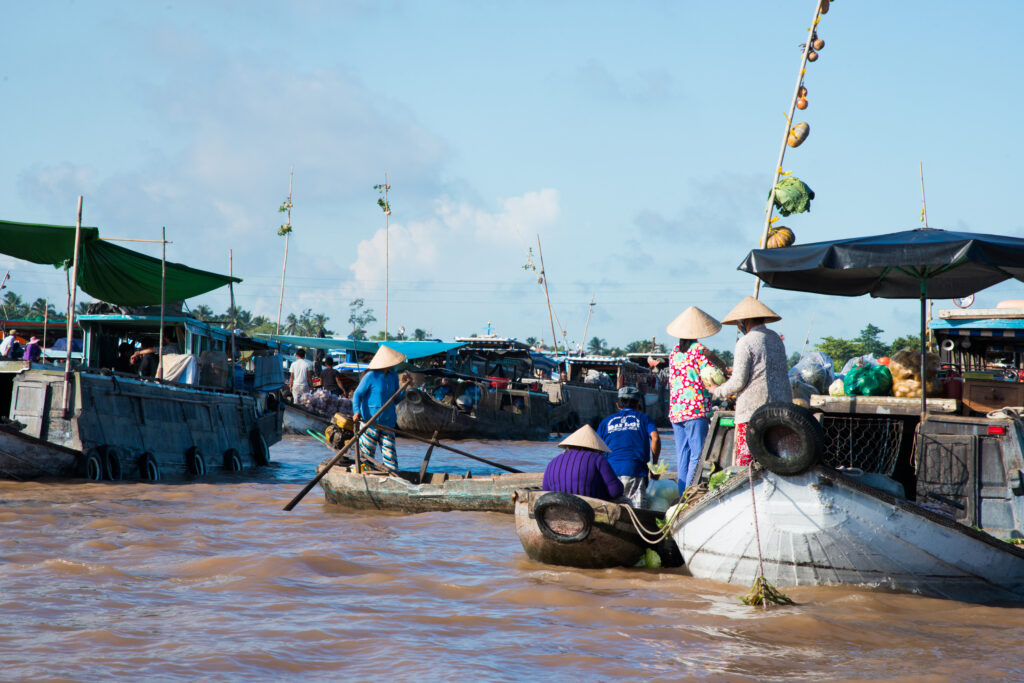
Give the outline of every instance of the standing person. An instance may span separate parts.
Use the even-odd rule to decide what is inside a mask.
[[[298,349],[295,353],[296,359],[292,364],[289,370],[289,376],[288,385],[293,397],[293,402],[298,402],[302,395],[310,392],[310,376],[312,365],[309,361],[305,360],[305,349]]]
[[[701,370],[711,365],[723,367],[722,362],[697,340],[712,336],[721,330],[721,323],[697,307],[690,306],[665,328],[669,334],[679,339],[679,343],[669,355],[669,382],[670,392],[669,419],[673,429],[677,462],[677,479],[680,496],[689,487],[696,473],[705,440],[709,430],[711,410],[710,396],[701,379]]]
[[[334,358],[328,354],[323,361],[325,367],[319,375],[321,382],[321,387],[333,395],[344,396],[345,392],[344,387],[341,381],[340,373],[334,369]]]
[[[649,416],[639,411],[642,395],[636,387],[625,386],[618,390],[617,403],[618,411],[601,422],[597,431],[598,435],[610,449],[607,460],[624,488],[624,495],[635,509],[643,506],[648,479],[648,462],[652,460],[656,465],[660,455],[661,443],[657,428]]]
[[[33,362],[39,359],[42,354],[41,344],[39,338],[35,336],[31,336],[29,343],[26,346],[23,355],[23,360]]]
[[[8,330],[7,334],[0,343],[0,359],[16,359],[21,357],[21,354],[19,353],[20,345],[17,340],[17,330],[12,328]]]
[[[406,360],[406,355],[382,345],[373,357],[352,396],[354,421],[358,424],[361,418],[369,419],[399,390],[399,379],[393,368]],[[359,450],[362,457],[373,458],[379,442],[384,466],[392,471],[398,471],[398,465],[394,434],[377,426],[395,428],[397,424],[397,416],[395,405],[404,398],[404,392],[376,419],[375,424],[366,429],[359,438]]]
[[[712,392],[715,398],[725,398],[736,393],[735,422],[736,466],[746,466],[750,465],[751,455],[746,439],[746,428],[752,413],[759,407],[769,402],[788,402],[793,399],[787,372],[787,357],[783,341],[776,332],[765,327],[767,323],[779,321],[781,317],[754,297],[746,296],[721,322],[728,324],[736,324],[743,335],[736,343],[732,376],[722,385],[714,388]]]
[[[621,496],[624,488],[604,455],[611,450],[589,425],[584,425],[560,443],[558,447],[566,449],[562,453],[550,461],[545,470],[542,482],[542,490],[561,492],[601,499],[610,501]]]

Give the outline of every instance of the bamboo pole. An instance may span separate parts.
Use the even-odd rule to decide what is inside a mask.
[[[231,363],[229,364],[231,384],[232,390],[236,390],[234,365],[237,361],[236,344],[235,332],[237,325],[237,314],[233,290],[233,282],[229,280],[229,290],[231,311],[232,315],[231,326]],[[233,277],[233,253],[229,248],[229,277]]]
[[[157,379],[163,379],[164,375],[162,364],[164,341],[165,311],[166,260],[166,249],[165,226],[162,226],[161,231],[162,250],[161,261],[161,293],[160,316],[160,323],[158,349]]]
[[[282,314],[286,267],[287,264],[289,241],[291,230],[291,217],[294,165],[291,168],[289,186],[289,193],[287,203],[287,230],[285,234],[286,243],[285,241],[284,261],[282,269],[282,275],[279,307],[275,335],[280,335],[280,326]]]
[[[538,233],[537,238],[539,258],[541,262],[541,273],[548,310],[551,327],[553,343],[555,347],[556,355],[558,351],[557,336],[555,332],[554,320],[550,300],[548,286],[548,281],[544,264],[541,244],[539,235]]]
[[[385,206],[384,210],[385,218],[385,267],[386,271],[385,284],[385,316],[384,341],[388,341],[389,317],[389,220],[390,210],[388,198],[388,194],[389,186],[387,180],[387,175],[385,171],[384,178],[384,196]]]
[[[808,30],[808,38],[801,59],[800,69],[789,112],[786,119],[786,127],[773,179],[765,213],[765,221],[762,235],[759,244],[759,248],[764,248],[774,211],[775,189],[783,169],[783,162],[788,144],[788,139],[799,96],[800,89],[803,84],[809,53],[812,49],[813,36],[820,19],[822,4],[829,0],[818,0],[811,26]],[[760,277],[755,277],[754,298],[758,298],[761,282]]]
[[[589,304],[588,314],[585,325],[585,329],[581,346],[581,355],[584,355],[585,350],[585,346],[588,342],[587,338],[592,312],[595,305],[595,295],[592,294],[592,298]]]
[[[46,348],[46,340],[48,324],[48,296],[45,301],[44,310],[44,321],[43,334],[41,346],[42,350]]]
[[[73,345],[73,326],[75,311],[78,276],[79,257],[81,241],[81,227],[83,204],[83,196],[80,195],[78,199],[74,251],[72,263],[72,273],[69,282],[68,310],[66,332],[66,349],[65,368],[63,386],[63,405],[62,410],[64,419],[68,419],[70,415],[71,356]]]

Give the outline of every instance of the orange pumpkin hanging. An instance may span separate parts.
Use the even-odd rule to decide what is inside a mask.
[[[774,226],[769,228],[766,244],[767,248],[771,249],[791,246],[795,240],[795,236],[792,230],[785,226]]]
[[[805,141],[809,134],[810,126],[805,122],[801,122],[794,125],[791,129],[787,139],[787,143],[789,147],[794,148],[798,147]]]

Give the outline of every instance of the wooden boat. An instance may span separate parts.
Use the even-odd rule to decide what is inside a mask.
[[[8,424],[0,424],[0,478],[18,480],[27,480],[45,478],[63,478],[81,476],[85,474],[82,453],[22,433]]]
[[[525,551],[530,558],[543,563],[582,568],[603,568],[636,565],[649,547],[660,555],[663,567],[679,567],[683,562],[671,538],[653,546],[641,538],[624,506],[612,502],[581,496],[537,490],[521,490],[516,492],[515,507],[516,530]],[[656,531],[658,518],[664,519],[664,514],[636,508],[634,512],[645,528]]]
[[[326,417],[290,402],[282,402],[283,414],[283,433],[306,435],[308,430],[323,432],[330,420]]]
[[[514,496],[516,489],[540,485],[543,475],[539,473],[500,474],[477,476],[438,472],[425,474],[422,481],[418,472],[402,471],[396,474],[372,473],[355,473],[353,465],[335,465],[319,480],[327,501],[352,508],[390,510],[412,513],[439,511],[487,511],[512,513],[514,508]]]
[[[841,584],[885,588],[937,597],[982,602],[1024,599],[1024,550],[916,504],[862,484],[832,468],[818,465],[801,474],[784,476],[756,467],[753,477],[760,545],[765,577],[777,587]],[[758,575],[758,558],[747,474],[743,472],[680,513],[673,525],[673,536],[692,575],[749,587]]]
[[[546,395],[531,391],[505,388],[482,392],[480,402],[470,410],[465,410],[455,405],[440,403],[424,392],[416,389],[409,390],[403,401],[397,404],[397,421],[399,429],[422,436],[429,437],[436,432],[439,438],[454,439],[481,438],[546,440],[550,432],[548,403]]]

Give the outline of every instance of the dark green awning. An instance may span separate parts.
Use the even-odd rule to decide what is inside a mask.
[[[161,260],[100,239],[98,229],[94,227],[83,227],[78,282],[82,290],[97,299],[124,306],[159,305],[161,298]],[[57,267],[70,266],[74,253],[75,227],[0,221],[0,252],[24,260],[39,264],[49,264]],[[166,262],[166,302],[181,301],[216,289],[241,279],[195,269],[181,264]]]

